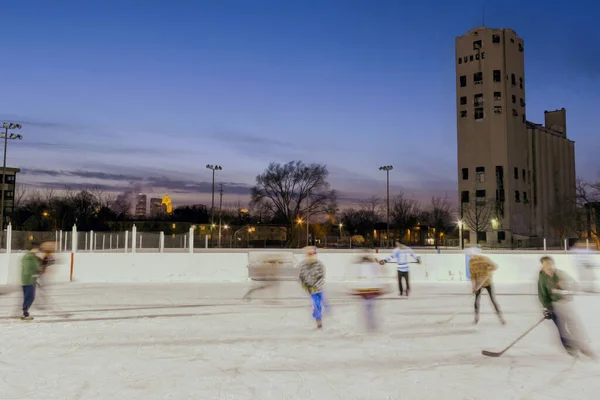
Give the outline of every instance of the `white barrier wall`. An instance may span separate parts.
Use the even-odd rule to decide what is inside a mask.
[[[234,253],[79,253],[73,254],[73,263],[71,268],[71,253],[62,253],[57,255],[55,264],[46,278],[52,282],[70,282],[72,273],[72,281],[83,283],[202,282],[240,282],[248,280],[248,253],[238,252]],[[467,269],[468,256],[464,254],[421,254],[422,264],[411,264],[411,280],[432,282],[465,281],[469,280]],[[494,275],[494,281],[503,283],[531,282],[535,281],[539,272],[539,260],[544,254],[526,253],[528,254],[487,254],[500,268]],[[356,280],[356,269],[353,264],[360,254],[344,252],[327,252],[318,255],[326,267],[328,282]],[[0,254],[0,284],[20,285],[20,262],[23,254]],[[558,267],[576,279],[580,277],[573,256],[566,254],[552,254]],[[396,265],[389,262],[385,267],[386,277],[392,279],[396,277]],[[596,264],[600,266],[600,255],[595,255]],[[300,262],[302,255],[296,254],[296,260]],[[381,260],[387,254],[379,254]]]

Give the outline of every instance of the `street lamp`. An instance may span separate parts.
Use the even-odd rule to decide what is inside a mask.
[[[21,129],[23,125],[14,123],[5,122],[3,123],[4,133],[0,134],[0,138],[4,138],[4,152],[2,174],[2,187],[1,191],[0,212],[0,230],[4,230],[4,211],[5,207],[4,203],[5,195],[5,191],[7,190],[6,179],[6,164],[7,150],[8,140],[23,140],[23,135],[11,133],[10,136],[8,132],[10,130]]]
[[[214,165],[208,164],[207,163],[206,168],[212,170],[212,191],[211,212],[211,224],[215,223],[214,222],[214,205],[215,185],[215,171],[220,170],[218,171],[222,170],[222,167],[218,165]]]
[[[390,236],[390,204],[389,183],[389,172],[394,169],[392,165],[387,165],[389,166],[383,166],[379,167],[380,172],[381,171],[386,171],[387,181],[387,194],[386,198],[387,208],[387,236],[386,241],[389,242]]]
[[[460,236],[461,245],[461,249],[464,249],[464,223],[461,219],[460,221],[459,219],[458,224]]]

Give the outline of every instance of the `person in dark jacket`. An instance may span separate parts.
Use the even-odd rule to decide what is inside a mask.
[[[581,324],[572,305],[572,293],[569,289],[573,281],[567,274],[557,269],[552,258],[547,256],[540,259],[542,267],[539,274],[538,285],[538,297],[543,308],[543,313],[546,319],[552,320],[557,328],[561,342],[567,352],[573,356],[577,356],[579,352],[591,358],[595,358],[595,356],[586,342]]]
[[[24,255],[21,262],[21,279],[23,294],[23,307],[22,305],[23,314],[21,318],[23,320],[30,320],[34,319],[29,315],[29,310],[35,300],[36,286],[36,281],[41,271],[42,261],[37,255],[38,249],[38,245],[33,242],[31,250]]]

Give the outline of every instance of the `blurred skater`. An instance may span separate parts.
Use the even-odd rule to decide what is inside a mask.
[[[596,252],[588,248],[588,243],[584,241],[577,241],[571,250],[574,256],[574,262],[577,270],[582,291],[590,293],[598,293],[599,291],[596,285],[597,278],[596,277],[596,271],[599,267],[594,258]]]
[[[23,295],[23,302],[22,309],[23,313],[21,319],[28,321],[34,319],[30,316],[29,311],[35,299],[36,287],[36,282],[41,270],[42,261],[37,254],[39,249],[37,243],[32,243],[32,248],[23,257],[21,261],[21,276]]]
[[[243,300],[250,301],[253,293],[273,288],[275,291],[275,297],[277,297],[281,284],[282,267],[283,261],[281,258],[276,255],[268,255],[263,258],[256,267],[252,267],[251,275],[255,277],[253,280],[258,281],[253,287],[249,289],[243,297]]]
[[[402,283],[402,280],[405,280],[406,284],[406,297],[408,297],[410,292],[409,262],[409,257],[413,258],[416,262],[416,263],[420,264],[421,262],[420,258],[414,255],[413,251],[408,246],[404,245],[399,242],[396,242],[396,247],[393,251],[393,255],[386,259],[386,262],[390,262],[394,258],[398,266],[397,267],[399,294],[401,296],[403,295],[404,291]]]
[[[543,308],[543,313],[546,319],[552,320],[557,328],[561,342],[567,352],[572,356],[577,357],[579,352],[591,358],[595,358],[594,354],[587,343],[583,329],[578,317],[573,306],[572,297],[572,291],[569,290],[574,281],[567,274],[557,269],[552,258],[547,256],[541,258],[541,270],[539,274],[538,285],[538,296]]]
[[[496,301],[492,279],[492,273],[498,269],[496,264],[488,257],[481,255],[478,247],[471,250],[472,255],[469,261],[469,268],[472,285],[472,292],[475,296],[474,309],[474,322],[476,325],[479,321],[480,307],[480,300],[482,289],[485,288],[488,293],[493,306],[502,324],[506,324],[499,306]]]
[[[48,302],[46,289],[48,268],[55,264],[54,252],[55,242],[45,242],[40,245],[40,251],[42,252],[42,256],[39,276],[36,281],[37,302],[38,306],[37,307],[41,309],[45,309]]]
[[[359,282],[354,289],[353,294],[360,296],[363,300],[364,312],[367,329],[374,332],[378,327],[375,303],[375,299],[385,293],[384,286],[380,278],[383,273],[382,268],[373,255],[366,255],[361,257],[357,266],[357,273]]]
[[[300,267],[299,279],[304,290],[310,295],[313,306],[313,312],[312,316],[316,320],[318,329],[322,327],[323,288],[325,280],[325,267],[317,258],[315,246],[310,246],[305,248],[306,250],[306,257],[301,264]]]

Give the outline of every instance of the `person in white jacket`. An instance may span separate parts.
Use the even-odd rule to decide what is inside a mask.
[[[408,298],[410,291],[409,266],[410,258],[414,259],[419,265],[421,262],[420,258],[414,255],[413,251],[408,246],[404,245],[399,242],[396,242],[396,247],[393,252],[392,256],[388,257],[385,262],[389,262],[394,258],[397,264],[398,275],[398,279],[399,295],[402,296],[404,292],[402,282],[403,278],[406,282],[406,295]]]
[[[579,281],[582,291],[590,293],[598,293],[596,270],[600,267],[594,259],[594,256],[597,254],[594,250],[590,249],[588,244],[584,241],[577,241],[571,249],[571,252],[574,256],[574,261],[579,277]]]
[[[354,288],[354,294],[360,296],[363,302],[367,329],[373,331],[378,328],[375,305],[375,299],[385,293],[385,289],[381,277],[383,274],[383,268],[372,255],[366,255],[359,258],[357,266],[357,275],[358,281]]]

